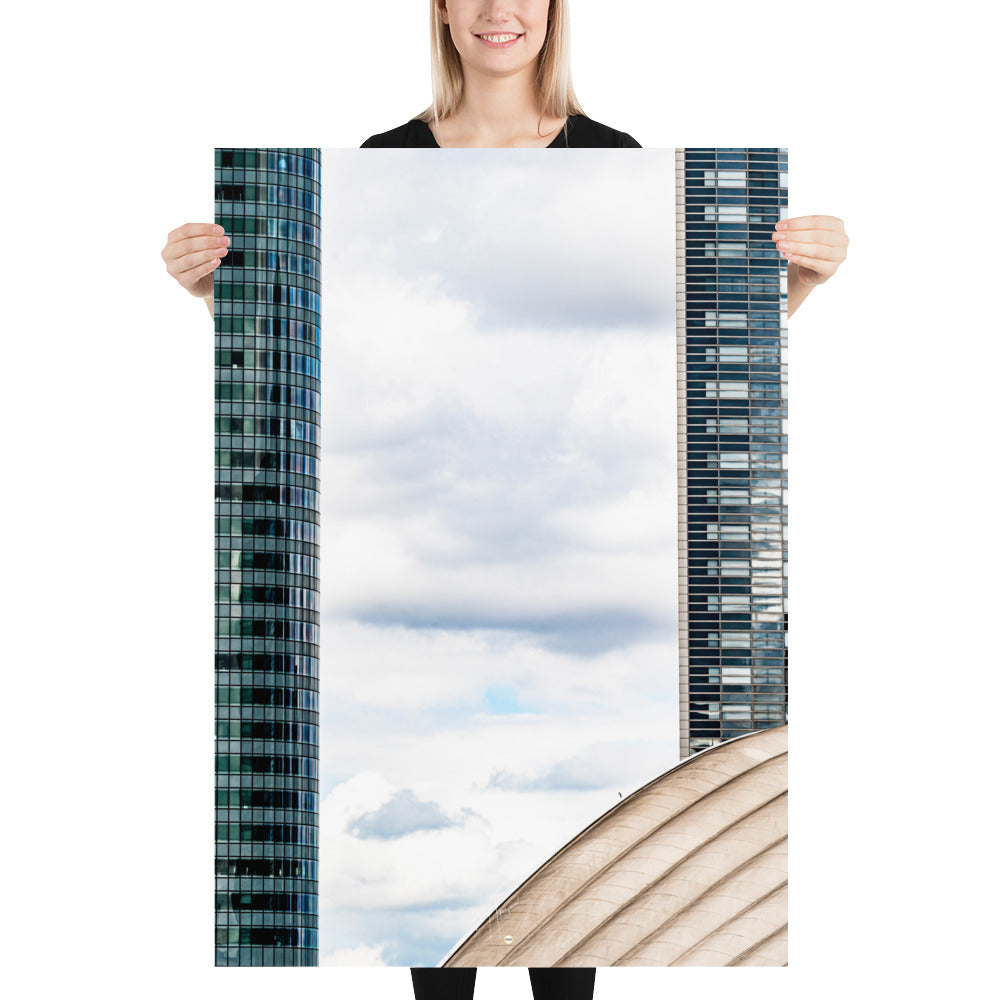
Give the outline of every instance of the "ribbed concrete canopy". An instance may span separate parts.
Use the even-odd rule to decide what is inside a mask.
[[[445,961],[444,966],[781,966],[787,964],[787,729],[787,725],[734,740],[692,757],[623,800],[587,828],[533,874]]]

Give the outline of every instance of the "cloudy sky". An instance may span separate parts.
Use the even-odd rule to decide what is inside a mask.
[[[573,156],[518,151],[324,150],[323,532],[321,953],[324,964],[435,964],[539,864],[615,802],[677,761],[673,159],[670,151],[575,150]]]

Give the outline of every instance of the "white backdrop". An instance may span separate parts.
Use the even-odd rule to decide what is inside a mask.
[[[6,615],[6,813],[9,976],[42,997],[93,984],[107,996],[262,996],[293,986],[302,996],[408,997],[406,970],[212,970],[211,845],[189,810],[210,809],[211,699],[211,330],[201,306],[170,285],[157,254],[170,227],[211,216],[211,148],[224,144],[356,145],[365,135],[397,125],[425,102],[425,15],[406,3],[209,6],[187,3],[55,5],[8,17],[4,178]],[[792,212],[830,212],[844,217],[853,243],[844,270],[794,317],[791,338],[791,636],[794,669],[792,969],[739,976],[739,991],[754,996],[962,992],[981,980],[986,944],[982,886],[993,850],[982,792],[996,781],[975,771],[992,731],[993,651],[989,641],[993,498],[983,484],[995,422],[986,405],[997,324],[988,305],[996,218],[986,42],[996,35],[982,5],[923,4],[753,5],[575,1],[575,80],[588,113],[652,145],[788,145]],[[612,970],[598,975],[597,1000],[661,997],[666,986],[710,998],[731,996],[736,980],[712,970]],[[524,973],[499,969],[480,975],[479,1000],[529,995]]]

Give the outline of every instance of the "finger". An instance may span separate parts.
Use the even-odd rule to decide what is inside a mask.
[[[826,230],[810,229],[777,231],[771,235],[776,242],[788,239],[792,239],[799,242],[819,244],[827,246],[840,247],[846,246],[847,240],[844,234]]]
[[[200,270],[204,265],[210,263],[216,264],[229,252],[225,247],[203,251],[185,256],[169,263],[167,269],[169,273],[183,283],[189,279],[191,271],[196,269]]]
[[[193,237],[221,237],[225,235],[225,231],[223,227],[217,224],[207,223],[187,223],[168,233],[166,244],[161,252],[161,256],[166,260],[168,255],[175,256],[171,248],[180,241]]]
[[[210,262],[219,262],[228,252],[224,247],[218,250],[203,251],[178,260],[168,266],[168,272],[178,280],[183,282],[187,280],[191,271],[197,269]]]
[[[839,263],[844,257],[840,248],[828,246],[818,243],[808,242],[786,241],[782,240],[777,243],[777,248],[785,255],[790,253]]]
[[[844,233],[844,221],[834,216],[816,215],[809,216],[795,217],[780,221],[776,225],[776,230],[820,230]]]
[[[181,276],[175,276],[185,289],[191,292],[200,280],[215,270],[221,262],[219,258],[214,259],[188,271]]]
[[[184,238],[167,244],[161,252],[161,257],[168,262],[178,259],[195,252],[229,246],[231,241],[228,236],[207,236]]]
[[[187,223],[168,233],[168,242],[195,236],[223,235],[225,232],[224,228],[220,225],[212,223]]]

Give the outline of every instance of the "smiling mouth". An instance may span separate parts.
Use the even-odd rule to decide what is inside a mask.
[[[477,34],[476,37],[483,42],[488,45],[496,47],[505,47],[512,44],[522,36],[520,33],[511,33],[491,33]]]

